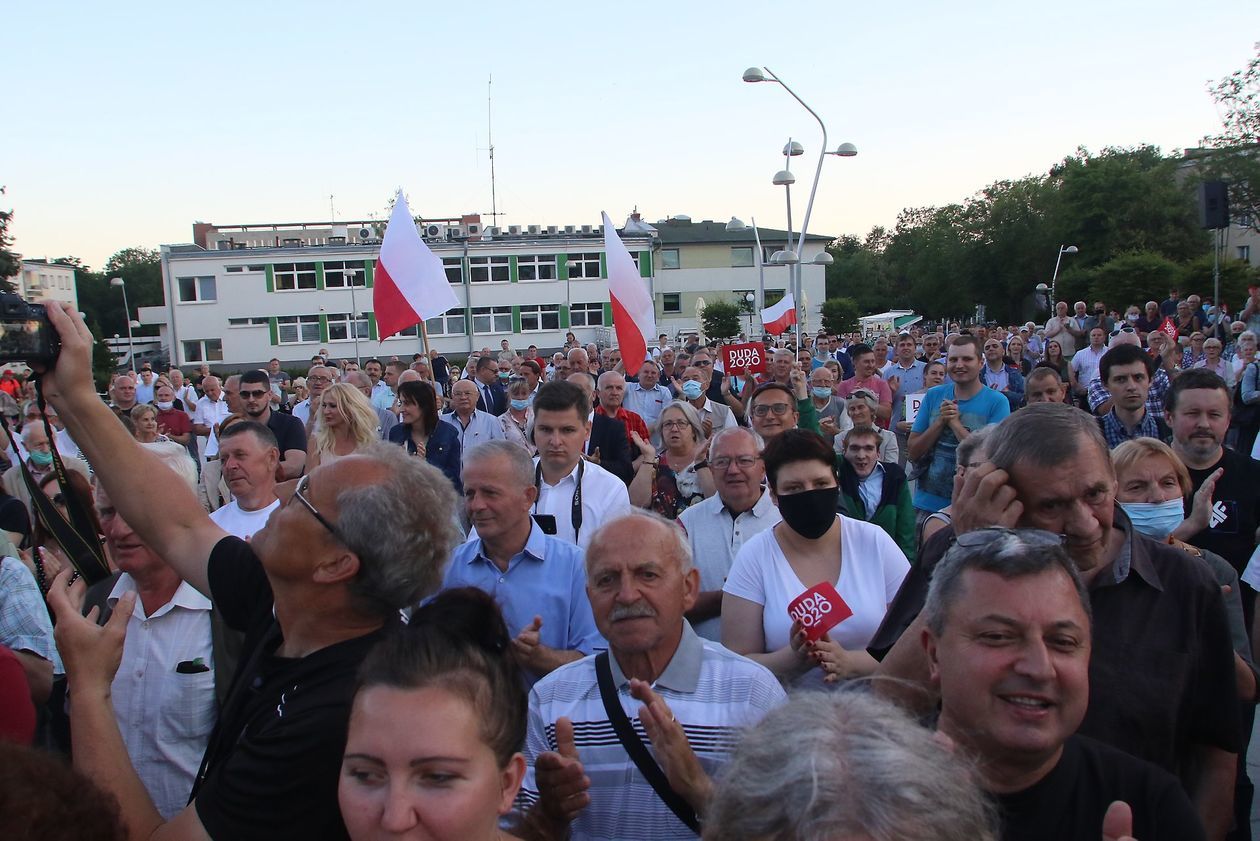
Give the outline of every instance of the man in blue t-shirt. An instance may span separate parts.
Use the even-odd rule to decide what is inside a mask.
[[[1000,392],[984,387],[979,378],[983,360],[979,339],[970,335],[959,335],[952,340],[947,353],[947,369],[951,381],[928,390],[913,425],[908,442],[908,457],[912,462],[930,457],[930,464],[918,479],[914,502],[915,509],[926,512],[938,511],[950,504],[958,443],[973,431],[1000,421],[1010,414],[1009,402]]]

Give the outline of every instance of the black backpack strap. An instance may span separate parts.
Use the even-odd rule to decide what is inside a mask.
[[[663,771],[644,745],[629,720],[621,706],[613,681],[608,651],[603,651],[595,657],[595,667],[600,696],[610,721],[620,742],[642,775],[673,814],[692,831],[699,835],[700,829],[698,817],[690,804],[671,787]]]

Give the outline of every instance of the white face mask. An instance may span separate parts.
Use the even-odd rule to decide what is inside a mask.
[[[157,401],[155,404],[158,409],[162,411],[168,411],[172,409],[174,405],[173,401]]]

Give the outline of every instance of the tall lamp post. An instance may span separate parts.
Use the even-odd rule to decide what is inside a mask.
[[[131,370],[134,376],[136,372],[136,367],[132,324],[126,292],[126,287],[125,280],[121,277],[115,277],[110,280],[111,286],[119,287],[122,291],[127,329],[129,348],[129,357]]]
[[[352,308],[350,327],[354,338],[356,365],[361,365],[358,329],[359,314],[358,314],[355,296],[355,279],[356,275],[354,269],[343,268],[343,276],[350,292],[351,298],[351,310]]]
[[[806,103],[781,79],[767,67],[750,67],[744,71],[742,78],[746,83],[772,82],[777,83],[795,99],[818,123],[822,132],[822,144],[800,234],[797,239],[795,251],[795,260],[784,260],[783,263],[797,268],[789,270],[795,274],[794,301],[801,301],[801,279],[799,266],[803,252],[803,246],[807,233],[816,191],[819,183],[823,161],[827,155],[836,155],[842,157],[854,157],[857,153],[856,145],[847,142],[840,144],[835,151],[828,151],[827,146],[827,131],[824,123],[814,110]],[[789,142],[789,147],[785,149],[785,154],[801,154]],[[800,318],[797,320],[797,348],[801,347],[800,336]],[[814,262],[823,265],[834,262],[827,254],[828,259],[824,261],[815,260]],[[789,239],[788,246],[791,251],[790,226],[789,220]]]
[[[1076,254],[1080,250],[1074,245],[1061,245],[1057,257],[1050,290],[1051,297],[1050,306],[1050,312],[1053,317],[1057,303],[1057,276],[1060,266],[1063,254]]]

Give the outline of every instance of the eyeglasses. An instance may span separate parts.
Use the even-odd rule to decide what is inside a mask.
[[[709,360],[693,360],[692,363],[695,367],[710,367],[713,363]]]
[[[760,457],[751,455],[745,455],[733,458],[727,457],[710,458],[709,463],[712,469],[716,471],[725,471],[733,464],[743,471],[752,468],[760,459]]]
[[[1013,539],[1025,545],[1035,547],[1063,547],[1067,536],[1040,529],[1014,529],[1002,527],[987,527],[963,533],[954,537],[950,544],[970,549],[987,547],[999,542]]]
[[[680,419],[676,420],[667,420],[661,422],[662,429],[682,429],[690,426],[690,422],[684,419]]]
[[[319,375],[308,375],[307,380],[308,383],[317,382],[330,382],[331,378],[325,376]]]
[[[308,487],[310,475],[306,474],[300,478],[294,488],[293,497],[299,501],[318,521],[331,534],[341,542],[346,543],[335,526],[322,516],[305,495],[305,491]]]
[[[752,412],[755,417],[764,417],[772,412],[776,416],[780,417],[786,415],[791,406],[787,403],[763,404],[753,406]]]
[[[241,390],[239,393],[242,397],[250,399],[258,399],[270,393],[268,390]]]

